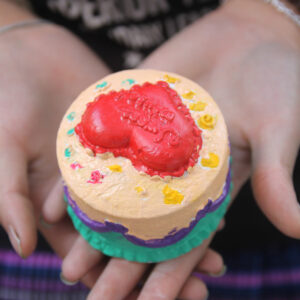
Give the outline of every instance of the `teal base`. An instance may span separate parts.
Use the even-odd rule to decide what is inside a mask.
[[[111,232],[99,233],[92,230],[83,223],[76,215],[69,204],[67,210],[71,218],[75,228],[91,246],[108,256],[123,258],[127,260],[146,263],[153,263],[172,259],[182,255],[190,251],[201,244],[203,240],[209,237],[211,233],[215,231],[220,221],[223,217],[230,200],[230,193],[232,189],[232,185],[231,183],[230,191],[224,201],[216,211],[208,213],[204,218],[200,219],[196,226],[182,239],[174,244],[168,246],[157,248],[152,248],[136,245],[127,240],[122,234],[115,232]]]

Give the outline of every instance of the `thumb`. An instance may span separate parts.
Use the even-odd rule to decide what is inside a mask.
[[[27,163],[25,155],[18,145],[9,143],[7,139],[5,143],[0,142],[0,180],[1,184],[0,189],[0,224],[4,227],[15,250],[20,256],[24,258],[31,254],[35,247],[36,243],[37,237],[34,213],[32,202],[27,198],[28,194],[27,173]]]
[[[294,238],[300,238],[300,208],[293,185],[292,174],[299,146],[295,135],[291,132],[282,133],[277,129],[275,135],[275,131],[269,130],[265,133],[261,134],[259,138],[252,145],[252,158],[253,164],[252,181],[253,191],[258,204],[269,220],[283,233]]]

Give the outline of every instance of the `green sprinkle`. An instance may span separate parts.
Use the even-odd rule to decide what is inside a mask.
[[[67,118],[69,121],[73,121],[75,117],[75,112],[71,112],[67,117]]]
[[[107,82],[105,81],[101,83],[96,85],[96,88],[104,88],[107,84]]]
[[[123,81],[122,80],[122,84],[124,84],[129,83],[127,84],[131,85],[135,83],[135,80],[133,79],[127,79]]]
[[[74,134],[75,130],[76,129],[72,128],[71,129],[67,131],[67,135],[69,136],[72,136]]]
[[[69,158],[71,155],[71,150],[69,146],[68,148],[66,148],[64,153],[65,155],[65,157]]]

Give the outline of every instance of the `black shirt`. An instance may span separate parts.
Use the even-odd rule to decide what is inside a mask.
[[[179,31],[200,17],[218,7],[220,0],[91,0],[31,0],[32,6],[36,14],[43,18],[48,19],[58,24],[65,26],[77,35],[89,45],[111,68],[114,71],[126,68],[132,68],[138,65],[146,55],[150,53],[156,48]]]

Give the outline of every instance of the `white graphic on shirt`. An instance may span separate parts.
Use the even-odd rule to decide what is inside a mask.
[[[141,25],[117,26],[110,30],[109,31],[109,36],[113,39],[122,44],[133,49],[146,49],[160,44],[166,39],[163,35],[163,31],[161,22],[156,22],[151,24]]]
[[[66,17],[73,19],[81,18],[87,29],[97,29],[104,26],[114,24],[125,21],[137,21],[142,20],[146,17],[151,16],[156,16],[162,13],[168,12],[170,10],[169,3],[165,0],[105,0],[90,1],[86,0],[48,0],[48,7],[53,11],[57,11]]]
[[[124,58],[124,67],[127,68],[133,68],[137,66],[142,60],[144,56],[143,55],[142,53],[134,51],[127,51],[123,54]]]
[[[58,13],[71,20],[78,20],[82,22],[84,27],[89,30],[96,30],[109,25],[107,33],[111,40],[134,51],[149,49],[159,46],[165,40],[169,38],[182,29],[193,22],[206,12],[204,8],[200,11],[190,11],[184,12],[171,16],[168,15],[172,1],[162,0],[47,0],[48,7],[54,12]],[[208,0],[181,0],[183,7],[190,7],[197,2],[203,2],[204,7]],[[125,24],[127,23],[138,22],[147,19],[147,17],[155,17],[161,15],[166,15],[159,20],[155,19],[141,24]]]

